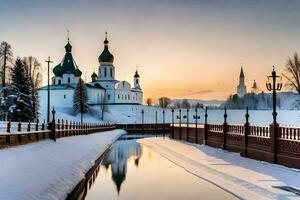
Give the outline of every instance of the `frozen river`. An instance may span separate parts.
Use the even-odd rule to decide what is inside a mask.
[[[141,111],[144,110],[144,123],[156,123],[156,112],[157,114],[157,122],[162,124],[163,120],[163,109],[155,107],[143,106],[121,105],[123,106],[114,106],[110,107],[110,112],[108,115],[110,119],[115,121],[119,123],[142,123],[142,116]],[[300,111],[296,110],[279,110],[277,120],[282,126],[296,126],[300,127]],[[255,125],[260,125],[267,126],[272,123],[273,119],[271,110],[264,111],[260,110],[250,110],[249,113],[250,117],[249,120],[250,124]],[[244,124],[246,111],[244,110],[228,110],[227,113],[228,117],[227,120],[229,124]],[[224,110],[208,110],[208,123],[215,124],[220,124],[224,122]],[[165,109],[165,122],[172,123],[172,116],[171,109]],[[193,117],[195,114],[195,109],[189,109],[189,122],[194,124],[195,120]],[[204,117],[205,111],[202,109],[198,109],[198,115],[200,116],[200,120],[198,120],[198,123],[204,123]],[[187,118],[183,118],[184,115],[188,115],[186,109],[182,109],[182,123],[186,122]],[[177,119],[177,115],[179,115],[179,110],[175,109],[174,113],[175,123],[179,123],[179,119]]]

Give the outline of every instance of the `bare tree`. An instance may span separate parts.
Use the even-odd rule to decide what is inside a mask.
[[[6,43],[8,42],[3,41],[0,45],[0,54],[1,70],[1,74],[2,86],[4,87],[6,86],[7,76],[8,62],[12,63],[13,54],[12,51],[10,44]]]
[[[33,118],[36,119],[38,118],[39,114],[39,103],[38,88],[39,88],[42,81],[42,70],[40,62],[34,57],[31,56],[23,58],[23,60],[25,67],[26,72],[29,78],[30,78],[31,84],[33,90],[32,94],[33,106]]]
[[[286,74],[282,74],[284,78],[288,79],[287,80],[287,84],[285,84],[293,90],[296,90],[300,96],[300,63],[299,56],[296,51],[291,59],[291,57],[288,58],[287,63],[285,68],[286,72]]]
[[[181,103],[181,108],[189,109],[191,107],[190,104],[187,99],[183,99]]]
[[[148,106],[152,106],[153,102],[152,98],[147,98],[146,102]]]
[[[102,95],[101,94],[99,102],[101,115],[101,119],[102,121],[104,120],[104,116],[105,112],[108,112],[109,111],[108,104],[106,98],[105,99],[106,94]]]
[[[162,97],[160,98],[159,99],[159,103],[160,107],[165,108],[167,108],[171,103],[171,99],[167,97]]]

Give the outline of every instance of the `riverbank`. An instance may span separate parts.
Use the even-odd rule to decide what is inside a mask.
[[[173,140],[158,138],[147,138],[138,140],[141,143],[148,146],[176,164],[182,167],[187,171],[216,185],[244,199],[300,199],[296,194],[275,188],[277,186],[289,186],[300,190],[300,171],[294,169],[258,161],[242,157],[237,153],[233,153],[202,145],[193,145]]]
[[[30,144],[1,150],[0,155],[1,160],[0,167],[0,199],[26,199],[30,200],[39,199],[65,199],[73,189],[84,177],[87,171],[93,166],[96,159],[116,140],[126,132],[122,130],[113,130],[89,135],[69,137],[58,139],[57,142],[50,140]]]

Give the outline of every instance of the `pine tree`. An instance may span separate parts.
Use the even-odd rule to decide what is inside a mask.
[[[14,110],[12,118],[15,120],[19,119],[22,121],[31,121],[33,118],[33,111],[32,94],[33,90],[32,89],[32,85],[30,79],[30,78],[26,72],[25,66],[23,62],[18,58],[16,61],[14,66],[11,71],[12,80],[12,84],[16,89],[17,100],[13,110]]]
[[[81,115],[81,124],[83,121],[83,114],[89,112],[88,97],[87,90],[84,81],[80,78],[76,87],[75,92],[74,90],[73,103],[73,110],[75,114],[80,113]]]
[[[38,89],[42,80],[41,66],[39,62],[35,57],[30,56],[28,57],[23,58],[23,61],[25,65],[25,69],[30,79],[31,84],[33,92],[32,91],[33,109],[33,118],[36,119],[38,118],[39,114],[39,100]]]

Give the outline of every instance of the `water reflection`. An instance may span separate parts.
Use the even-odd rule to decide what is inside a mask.
[[[92,185],[87,192],[86,199],[93,200],[99,199],[110,200],[163,200],[167,199],[178,200],[190,200],[199,199],[204,200],[217,199],[228,200],[237,198],[230,194],[210,183],[187,172],[182,168],[176,165],[160,155],[150,148],[140,144],[134,139],[127,139],[118,140],[101,164],[98,177],[92,179]]]
[[[127,160],[128,160],[133,157],[135,166],[138,167],[140,158],[142,155],[142,149],[140,144],[136,142],[136,140],[132,138],[129,138],[123,137],[115,143],[112,149],[106,158],[103,160],[102,165],[105,166],[106,170],[108,170],[110,166],[112,176],[112,180],[113,180],[116,186],[118,193],[120,192],[122,183],[124,182],[126,178],[127,166]]]

